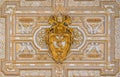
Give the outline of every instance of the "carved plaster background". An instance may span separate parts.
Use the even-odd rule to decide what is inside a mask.
[[[120,59],[120,0],[0,0],[0,77],[120,77],[120,63],[119,65]],[[69,54],[63,64],[56,64],[52,59],[48,51],[49,51],[44,39],[45,33],[45,29],[49,27],[48,20],[49,16],[59,13],[57,12],[65,13],[72,17],[72,24],[69,26],[72,27],[74,31],[74,41]]]

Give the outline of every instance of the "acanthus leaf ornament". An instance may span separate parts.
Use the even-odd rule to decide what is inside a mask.
[[[60,14],[62,15],[58,16],[51,16],[49,19],[49,24],[52,26],[46,30],[46,42],[49,48],[49,50],[53,59],[58,63],[62,63],[66,58],[68,53],[70,52],[70,48],[72,43],[73,35],[73,29],[67,26],[71,24],[71,20],[70,16]]]

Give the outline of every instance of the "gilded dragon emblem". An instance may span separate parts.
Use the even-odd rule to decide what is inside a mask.
[[[59,16],[51,16],[49,19],[49,24],[52,26],[46,30],[46,42],[49,48],[50,52],[51,55],[54,60],[58,63],[62,63],[66,58],[68,53],[69,53],[72,42],[73,36],[73,29],[68,26],[71,24],[71,17],[66,15],[62,15],[62,14]]]

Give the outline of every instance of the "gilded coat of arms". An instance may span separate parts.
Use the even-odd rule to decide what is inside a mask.
[[[62,15],[58,16],[51,16],[49,19],[49,24],[52,26],[46,30],[46,42],[49,47],[50,52],[52,57],[57,63],[61,63],[66,59],[67,55],[69,52],[72,42],[73,31],[72,28],[71,28],[67,26],[71,24],[71,20],[70,16],[65,15]]]

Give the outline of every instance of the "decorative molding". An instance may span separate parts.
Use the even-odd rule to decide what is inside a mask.
[[[119,77],[120,73],[120,63],[119,65],[120,59],[119,54],[120,48],[119,46],[120,42],[119,38],[120,34],[119,32],[120,30],[119,26],[120,18],[120,12],[119,8],[120,3],[119,0],[96,0],[90,1],[88,0],[84,1],[78,0],[80,1],[72,0],[46,0],[42,1],[12,0],[0,0],[0,69],[0,76],[3,77],[36,77],[34,76],[43,77],[76,77],[80,76],[87,77],[108,77],[106,76],[113,77]],[[53,15],[59,9],[60,9],[62,13],[66,13],[70,16],[72,17],[72,24],[69,26],[75,29],[76,31],[77,29],[76,34],[81,34],[84,36],[79,38],[84,38],[84,43],[81,43],[81,46],[79,41],[74,44],[71,50],[63,64],[55,64],[50,55],[44,42],[40,43],[39,48],[35,43],[35,37],[37,33],[46,28],[49,28],[48,20],[49,16]],[[60,7],[58,6],[60,3]],[[43,31],[43,34],[41,36],[45,33]],[[78,37],[74,38],[78,39]],[[21,56],[19,55],[24,54]],[[57,9],[54,8],[57,7]],[[79,46],[74,46],[77,45]]]

